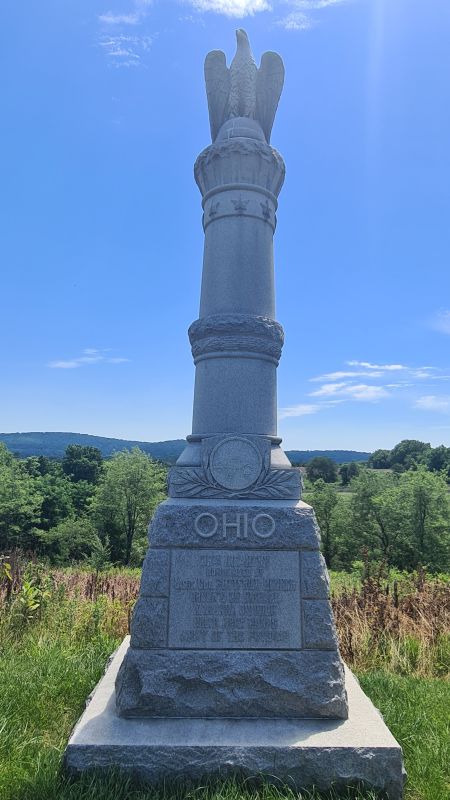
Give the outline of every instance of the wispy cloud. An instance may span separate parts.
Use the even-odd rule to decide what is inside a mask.
[[[336,372],[327,373],[323,375],[313,377],[309,379],[312,382],[319,382],[338,381],[342,379],[361,377],[368,377],[372,378],[381,377],[385,374],[381,371],[374,371],[369,373],[366,371],[334,371]]]
[[[442,333],[450,335],[450,310],[446,309],[440,309],[434,316],[431,323],[431,327],[436,330]]]
[[[314,414],[321,410],[321,406],[318,404],[299,404],[297,405],[288,407],[280,409],[279,414],[279,419],[291,417],[299,417]]]
[[[378,364],[373,364],[369,362],[363,361],[358,361],[353,360],[345,362],[350,366],[355,367],[363,367],[369,370],[396,371],[409,369],[406,365],[399,364],[386,364],[382,365]]]
[[[111,66],[128,68],[143,66],[145,62],[144,57],[151,47],[158,34],[157,33],[145,34],[138,32],[138,27],[144,23],[149,13],[149,8],[154,0],[132,0],[132,8],[122,12],[106,11],[97,16],[100,26],[99,44]],[[133,28],[133,34],[129,31]]]
[[[443,413],[450,413],[450,396],[446,395],[445,396],[427,395],[417,399],[415,403],[415,407],[421,410]]]
[[[277,20],[277,24],[288,31],[297,31],[309,29],[318,23],[318,18],[314,13],[331,6],[341,5],[348,2],[348,0],[284,0],[284,4],[291,7],[291,10],[285,15]]]
[[[116,35],[101,36],[100,40],[100,44],[112,65],[116,67],[136,67],[142,65],[142,57],[150,48],[156,38],[156,34],[152,36],[118,34]]]
[[[68,360],[57,360],[49,362],[47,366],[54,369],[73,369],[102,362],[109,364],[118,364],[128,362],[129,359],[121,357],[117,357],[106,355],[111,351],[107,350],[100,350],[93,348],[86,348],[83,351],[81,356]]]
[[[444,381],[450,381],[448,371],[429,365],[418,367],[400,363],[374,363],[370,361],[350,360],[344,363],[352,369],[341,369],[308,378],[309,382],[321,384],[306,394],[305,402],[281,409],[280,418],[292,417],[318,413],[333,406],[357,402],[375,403],[392,398],[402,398],[419,409],[446,413],[450,405],[450,396],[434,394],[424,395],[417,398],[417,386],[423,391],[429,388],[436,392]],[[416,399],[413,398],[416,390]],[[314,402],[309,402],[310,397]]]
[[[359,401],[374,402],[382,399],[390,395],[385,388],[386,387],[366,384],[358,384],[346,382],[340,382],[336,383],[328,383],[324,384],[318,389],[310,393],[309,396],[316,397],[334,397],[338,396]]]
[[[286,13],[277,19],[275,23],[288,30],[305,30],[311,28],[317,21],[316,14],[327,7],[341,5],[350,0],[179,0],[185,5],[189,5],[197,12],[212,12],[229,17],[244,18],[262,12],[273,12],[278,15],[282,8],[286,8]]]
[[[272,10],[272,7],[268,0],[186,0],[196,11],[203,12],[215,12],[229,17],[242,18],[254,15],[255,13]]]
[[[113,26],[122,25],[135,25],[139,23],[141,19],[141,14],[137,11],[133,13],[123,14],[117,14],[113,12],[109,11],[105,13],[98,16],[99,21],[104,24]]]

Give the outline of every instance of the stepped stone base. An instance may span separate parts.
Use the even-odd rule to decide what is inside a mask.
[[[405,775],[400,747],[384,723],[382,717],[362,691],[355,677],[346,669],[349,715],[347,720],[307,719],[223,719],[192,718],[126,719],[118,716],[115,704],[115,679],[129,646],[128,636],[114,656],[104,676],[92,694],[88,706],[72,733],[65,754],[66,768],[76,773],[92,769],[119,768],[154,785],[167,780],[194,781],[209,778],[236,776],[261,778],[290,785],[296,789],[316,787],[320,789],[360,784],[385,792],[390,800],[401,800]]]

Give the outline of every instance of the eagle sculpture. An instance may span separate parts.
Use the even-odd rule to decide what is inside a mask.
[[[273,124],[284,81],[284,65],[279,55],[274,52],[263,53],[259,70],[255,62],[246,32],[239,28],[236,32],[237,50],[229,68],[227,68],[225,54],[220,50],[211,51],[205,58],[205,79],[212,140],[214,142],[224,122],[234,117],[244,117],[254,119],[260,124],[266,140],[269,144]]]

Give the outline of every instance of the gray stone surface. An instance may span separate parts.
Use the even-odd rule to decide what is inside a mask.
[[[236,650],[136,650],[130,647],[117,681],[117,713],[127,717],[260,717],[285,718],[306,717],[344,718],[348,715],[341,662],[337,652],[265,650],[256,651]]]
[[[301,558],[301,585],[302,597],[307,598],[327,598],[329,594],[329,577],[324,558],[319,551],[303,552]]]
[[[118,716],[115,709],[114,682],[129,643],[126,639],[116,654],[105,675],[94,691],[86,710],[71,735],[65,755],[65,765],[71,771],[77,773],[93,769],[119,768],[155,784],[168,780],[192,780],[197,782],[208,777],[242,776],[248,778],[265,777],[271,782],[287,783],[297,790],[315,785],[322,790],[358,782],[387,793],[389,800],[401,800],[405,775],[403,767],[401,749],[385,725],[380,714],[365,695],[350,671],[346,670],[346,682],[349,695],[349,718],[341,721],[310,719],[125,719]]]
[[[132,647],[140,648],[163,647],[167,645],[168,613],[168,600],[165,598],[153,598],[140,596],[134,608],[131,626],[131,639]]]
[[[304,644],[306,648],[316,648],[321,650],[334,649],[338,648],[337,637],[330,602],[327,600],[316,600],[306,599],[302,601],[303,615],[304,639]]]
[[[318,550],[320,545],[320,533],[313,510],[310,506],[300,501],[238,501],[218,499],[200,500],[178,499],[174,498],[160,504],[155,513],[149,529],[149,541],[151,547],[206,547],[260,549],[295,549]]]
[[[231,649],[296,649],[302,647],[300,607],[299,552],[277,551],[207,550],[177,549],[172,554],[168,643],[169,647]]]
[[[167,550],[159,550],[155,548],[149,548],[143,566],[141,579],[140,592],[140,596],[150,596],[155,597],[160,596],[164,597],[168,596],[169,590],[170,562],[170,552]]]

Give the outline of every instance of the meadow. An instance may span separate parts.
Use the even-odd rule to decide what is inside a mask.
[[[139,588],[139,570],[118,569],[101,572],[76,568],[54,569],[16,557],[3,562],[0,596],[0,682],[3,690],[0,717],[0,797],[4,800],[130,800],[190,798],[200,800],[281,800],[300,797],[286,788],[229,781],[198,787],[162,787],[156,792],[116,774],[69,779],[61,768],[62,756],[71,729],[82,711],[86,699],[103,672],[108,658],[128,631],[130,614]],[[380,568],[362,580],[357,574],[332,573],[332,595],[343,655],[403,747],[408,777],[406,800],[447,800],[449,793],[450,735],[447,711],[450,706],[450,585],[447,576],[427,577],[424,572],[386,576]],[[350,789],[338,797],[374,799],[374,793]],[[323,795],[303,793],[301,798],[319,798]]]

